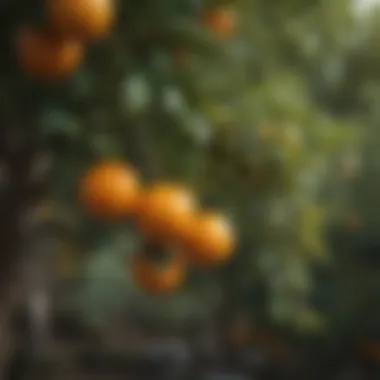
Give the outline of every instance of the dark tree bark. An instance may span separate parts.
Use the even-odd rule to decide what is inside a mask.
[[[0,137],[0,161],[3,168],[3,180],[1,189],[0,208],[0,313],[1,317],[0,328],[0,374],[4,373],[15,345],[11,322],[13,313],[19,302],[25,303],[27,295],[22,293],[28,285],[24,284],[25,274],[22,270],[27,262],[31,262],[36,251],[41,250],[35,246],[37,242],[35,237],[36,223],[31,217],[31,211],[34,204],[39,198],[46,185],[34,181],[30,176],[33,163],[39,148],[37,142],[38,136],[33,124],[33,115],[25,113],[26,114],[18,116],[2,114]]]

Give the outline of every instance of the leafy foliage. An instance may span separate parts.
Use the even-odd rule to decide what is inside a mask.
[[[85,63],[68,81],[48,86],[25,78],[14,83],[19,108],[30,102],[43,141],[53,155],[56,175],[51,195],[58,204],[72,213],[85,246],[90,252],[79,272],[86,275],[79,304],[84,314],[98,322],[122,306],[137,307],[153,318],[179,319],[184,323],[196,315],[208,315],[216,306],[202,300],[201,294],[210,289],[211,299],[226,288],[242,304],[251,305],[251,315],[261,318],[269,316],[273,322],[301,330],[323,331],[333,319],[333,311],[318,313],[309,300],[316,287],[312,274],[314,266],[321,262],[332,264],[331,250],[323,237],[326,221],[342,216],[350,198],[343,168],[358,160],[362,125],[368,121],[351,109],[366,109],[377,102],[376,71],[378,58],[375,51],[362,43],[376,44],[376,32],[366,33],[352,16],[350,1],[284,1],[280,4],[257,1],[215,4],[233,10],[237,28],[236,34],[228,38],[219,38],[211,27],[203,23],[202,14],[209,2],[165,1],[119,2],[119,18],[114,31],[108,39],[89,47]],[[240,243],[234,259],[227,267],[205,275],[194,273],[185,289],[172,298],[156,300],[141,294],[130,282],[127,260],[138,249],[141,236],[129,223],[103,225],[88,218],[78,204],[75,188],[82,172],[97,158],[117,156],[132,162],[149,182],[152,170],[158,177],[182,181],[194,187],[205,205],[221,207],[232,216],[239,232]],[[266,293],[264,304],[258,302],[262,282]]]

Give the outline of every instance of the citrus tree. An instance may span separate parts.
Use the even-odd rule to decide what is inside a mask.
[[[159,320],[164,326],[177,326],[193,320],[201,321],[220,310],[245,309],[255,320],[267,320],[293,329],[318,331],[329,323],[309,302],[313,265],[330,257],[322,235],[326,218],[346,207],[340,190],[343,158],[355,153],[358,141],[357,120],[336,113],[339,107],[337,68],[349,55],[354,27],[346,1],[322,2],[287,1],[275,6],[259,1],[232,3],[206,1],[198,4],[179,1],[149,2],[123,2],[84,0],[49,0],[32,9],[21,1],[5,4],[3,48],[13,53],[2,64],[3,163],[8,177],[4,206],[2,243],[7,261],[4,273],[18,267],[22,249],[32,251],[32,239],[41,229],[41,215],[53,207],[59,221],[68,220],[64,233],[81,246],[58,249],[58,241],[42,259],[28,253],[30,259],[56,265],[55,277],[71,278],[78,274],[85,279],[69,302],[91,325],[98,326],[126,306],[145,318]],[[43,224],[43,235],[50,234]]]

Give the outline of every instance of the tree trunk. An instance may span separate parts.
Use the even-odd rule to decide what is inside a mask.
[[[9,363],[14,349],[13,340],[13,333],[11,323],[12,313],[14,301],[11,292],[8,292],[9,288],[5,288],[1,295],[0,304],[0,376],[5,379],[8,377],[3,375],[8,372]]]
[[[0,187],[0,377],[5,379],[4,372],[9,360],[13,343],[11,320],[16,300],[16,293],[20,291],[21,279],[21,265],[29,248],[26,244],[26,238],[30,232],[27,214],[39,190],[30,184],[30,168],[35,156],[35,145],[32,129],[28,130],[24,126],[30,124],[31,120],[22,120],[17,126],[10,122],[11,118],[3,119],[0,131],[0,162],[3,168],[3,180]]]
[[[9,362],[10,357],[14,348],[13,345],[13,336],[11,320],[16,300],[16,290],[18,279],[17,266],[20,256],[20,236],[17,232],[16,225],[10,220],[13,219],[9,213],[4,212],[4,207],[1,211],[2,217],[1,223],[0,248],[0,306],[0,377],[5,378],[3,375]]]

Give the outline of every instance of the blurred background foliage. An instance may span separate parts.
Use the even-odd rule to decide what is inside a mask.
[[[67,225],[54,240],[49,251],[49,269],[55,276],[57,310],[75,313],[93,328],[108,331],[116,318],[124,322],[133,317],[162,330],[186,329],[195,323],[202,325],[218,317],[219,310],[229,310],[231,326],[236,326],[235,320],[242,312],[250,325],[279,327],[296,336],[352,336],[379,333],[378,281],[379,215],[377,207],[379,189],[378,138],[380,87],[379,12],[372,9],[364,15],[354,11],[357,4],[347,0],[325,0],[272,2],[257,0],[224,1],[188,0],[118,1],[116,25],[109,37],[88,47],[84,64],[66,81],[50,84],[26,78],[17,70],[3,63],[1,107],[30,112],[42,142],[40,165],[54,164],[49,195],[35,211],[41,216],[49,209],[58,221]],[[85,215],[76,197],[77,181],[96,158],[117,156],[131,162],[148,181],[154,170],[157,178],[178,180],[193,187],[204,204],[224,210],[234,221],[240,242],[231,261],[219,269],[194,271],[184,287],[171,296],[152,296],[143,292],[132,280],[129,259],[141,246],[141,233],[130,223],[99,223]],[[15,0],[3,6],[9,19],[7,23],[44,22],[43,7]],[[217,13],[216,19],[204,17],[207,9]]]
[[[314,263],[320,260],[329,261],[328,249],[324,243],[322,233],[326,218],[331,214],[342,213],[346,206],[341,166],[357,154],[362,129],[356,113],[333,116],[328,108],[316,100],[321,91],[332,93],[332,88],[315,89],[314,81],[331,87],[345,73],[340,70],[330,80],[328,69],[333,56],[344,63],[352,48],[354,22],[345,2],[322,2],[314,4],[287,2],[272,7],[258,2],[212,5],[230,8],[237,32],[229,38],[219,38],[201,20],[204,4],[189,4],[169,1],[160,5],[123,3],[119,5],[120,18],[112,35],[103,43],[92,46],[85,64],[68,82],[61,83],[59,88],[41,88],[40,83],[30,84],[52,100],[48,103],[34,95],[43,128],[49,143],[64,145],[62,152],[54,146],[56,173],[53,192],[58,204],[72,211],[81,222],[77,228],[82,231],[90,253],[79,271],[83,270],[86,283],[81,289],[87,302],[79,302],[81,310],[97,319],[98,313],[113,313],[112,308],[132,302],[133,285],[129,280],[125,256],[137,250],[128,226],[98,225],[82,215],[75,196],[76,181],[85,168],[98,156],[131,156],[128,128],[143,129],[154,143],[153,160],[158,160],[164,177],[190,182],[207,202],[225,207],[234,215],[240,236],[240,247],[234,260],[221,276],[235,294],[246,294],[240,302],[245,305],[245,298],[257,297],[255,283],[263,281],[269,294],[266,304],[258,308],[252,305],[253,313],[269,315],[280,322],[297,326],[317,323],[319,316],[308,303],[308,295],[313,286],[310,271]],[[170,319],[170,310],[177,315],[182,302],[180,294],[169,300],[170,308],[162,308],[163,299],[155,304]],[[221,280],[217,273],[208,273],[199,289],[209,286],[217,289]],[[195,312],[191,306],[179,313],[184,321]],[[138,301],[149,304],[148,313],[153,318],[154,300]],[[64,260],[71,260],[72,254],[64,253]],[[182,54],[180,64],[175,54]]]

